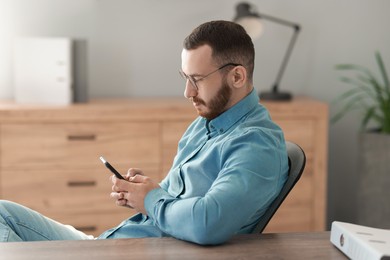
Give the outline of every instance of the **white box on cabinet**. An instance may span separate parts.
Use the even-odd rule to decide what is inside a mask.
[[[72,86],[73,82],[72,71],[72,40],[68,38],[21,38],[16,40],[14,48],[14,83],[15,99],[17,103],[27,103],[50,104],[66,105],[72,103],[73,95]]]

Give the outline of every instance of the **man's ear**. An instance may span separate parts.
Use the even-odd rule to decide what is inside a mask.
[[[236,88],[240,88],[246,85],[247,79],[247,73],[245,67],[241,66],[237,66],[231,71],[232,75],[231,73],[232,86]]]

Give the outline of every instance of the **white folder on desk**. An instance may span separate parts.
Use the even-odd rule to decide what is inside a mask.
[[[16,40],[14,47],[14,87],[15,99],[17,103],[60,104],[58,105],[70,104],[73,98],[72,85],[72,41],[68,38],[21,38]]]
[[[390,230],[374,228],[342,222],[334,221],[331,228],[331,242],[348,257],[355,260],[381,260],[390,259]]]

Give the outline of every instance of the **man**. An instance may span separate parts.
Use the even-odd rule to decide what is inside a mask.
[[[233,235],[243,233],[250,233],[267,208],[280,191],[286,179],[288,168],[288,161],[282,130],[272,122],[266,109],[260,104],[252,83],[254,64],[254,47],[250,38],[242,27],[232,22],[222,21],[214,21],[200,25],[184,40],[181,74],[186,82],[184,95],[191,101],[200,116],[188,128],[179,142],[178,151],[171,169],[165,179],[159,184],[150,178],[139,169],[130,169],[124,181],[111,176],[112,188],[111,196],[119,206],[126,206],[136,209],[139,213],[124,221],[117,227],[103,233],[98,239],[136,237],[158,237],[169,236],[201,244],[217,244],[225,242]],[[4,200],[0,205],[0,240],[9,241],[78,239],[88,239],[92,238],[70,227],[60,224],[24,207]]]

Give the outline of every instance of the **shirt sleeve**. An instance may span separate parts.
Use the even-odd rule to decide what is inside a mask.
[[[145,207],[149,216],[162,231],[177,238],[201,244],[219,244],[225,242],[233,235],[238,233],[247,226],[253,226],[279,192],[284,182],[287,172],[287,158],[284,143],[280,143],[276,138],[256,132],[250,132],[228,140],[224,144],[220,149],[223,166],[217,177],[210,188],[204,196],[194,197],[182,199],[171,196],[167,191],[161,188],[153,190],[146,195],[145,202]]]

